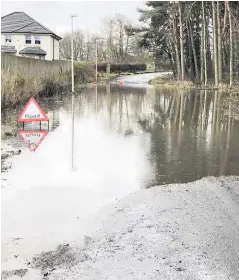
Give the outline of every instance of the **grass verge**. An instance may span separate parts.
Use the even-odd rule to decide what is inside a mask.
[[[151,80],[150,84],[155,86],[158,87],[163,87],[171,89],[176,89],[174,88],[181,89],[188,89],[192,88],[199,89],[218,90],[231,90],[236,89],[238,88],[238,84],[236,82],[231,89],[228,84],[224,83],[220,83],[217,87],[214,85],[212,80],[208,82],[207,86],[202,85],[198,83],[193,83],[195,82],[184,80],[186,81],[177,81],[171,76],[165,76],[161,77],[157,77]]]
[[[174,88],[181,89],[192,88],[196,88],[196,86],[193,82],[189,81],[180,82],[178,81],[173,80],[171,77],[167,76],[162,76],[164,77],[157,77],[151,80],[150,84],[155,86],[157,87]]]

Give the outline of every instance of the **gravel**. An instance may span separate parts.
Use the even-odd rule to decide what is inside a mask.
[[[35,257],[33,261],[33,267],[41,270],[43,279],[56,280],[66,279],[77,280],[94,280],[99,279],[116,280],[120,279],[129,280],[143,279],[184,280],[192,279],[197,280],[238,280],[239,266],[239,176],[215,178],[211,177],[205,178],[195,182],[186,184],[176,184],[156,187],[139,191],[105,208],[93,218],[91,222],[98,221],[101,226],[90,236],[86,236],[83,242],[77,241],[73,244],[61,245],[54,251],[44,252]]]

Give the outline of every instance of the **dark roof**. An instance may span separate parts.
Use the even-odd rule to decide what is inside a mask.
[[[48,34],[53,36],[57,39],[60,40],[61,38],[50,30],[45,27],[35,20],[23,12],[14,12],[12,13],[1,17],[1,32],[4,33],[23,33],[44,34]]]
[[[17,51],[14,46],[5,46],[1,45],[1,52],[6,53],[16,53]]]
[[[22,50],[18,52],[20,53],[18,54],[29,54],[42,55],[46,55],[47,53],[43,50],[37,47],[27,47]]]

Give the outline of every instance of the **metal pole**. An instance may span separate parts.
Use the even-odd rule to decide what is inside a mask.
[[[98,56],[98,52],[97,54],[98,49],[97,38],[96,41],[96,84],[98,80],[97,73],[98,69],[97,68],[97,64],[98,60],[97,62]]]
[[[72,171],[74,168],[74,96],[72,93]]]
[[[96,106],[96,117],[97,119],[98,109],[98,87],[97,89],[98,85],[96,83],[96,87],[95,90],[96,88],[95,96],[96,100],[95,98]]]
[[[74,167],[74,62],[73,57],[74,45],[73,47],[74,41],[73,23],[73,18],[78,16],[76,15],[71,15],[71,26],[72,30],[71,47],[71,59],[72,77],[72,156],[72,170]]]
[[[72,70],[71,68],[72,72],[72,94],[74,91],[74,69],[73,54],[74,49],[73,46],[74,41],[73,38],[74,35],[73,30],[73,17],[74,17],[72,14],[71,19],[71,25],[72,31],[71,46],[71,66]]]

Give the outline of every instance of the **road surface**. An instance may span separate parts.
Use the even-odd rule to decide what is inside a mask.
[[[114,83],[118,84],[121,83],[129,85],[146,85],[153,79],[157,77],[161,77],[174,74],[171,72],[156,72],[152,73],[149,73],[133,75],[122,76],[117,78],[113,81],[112,80],[113,85]]]

